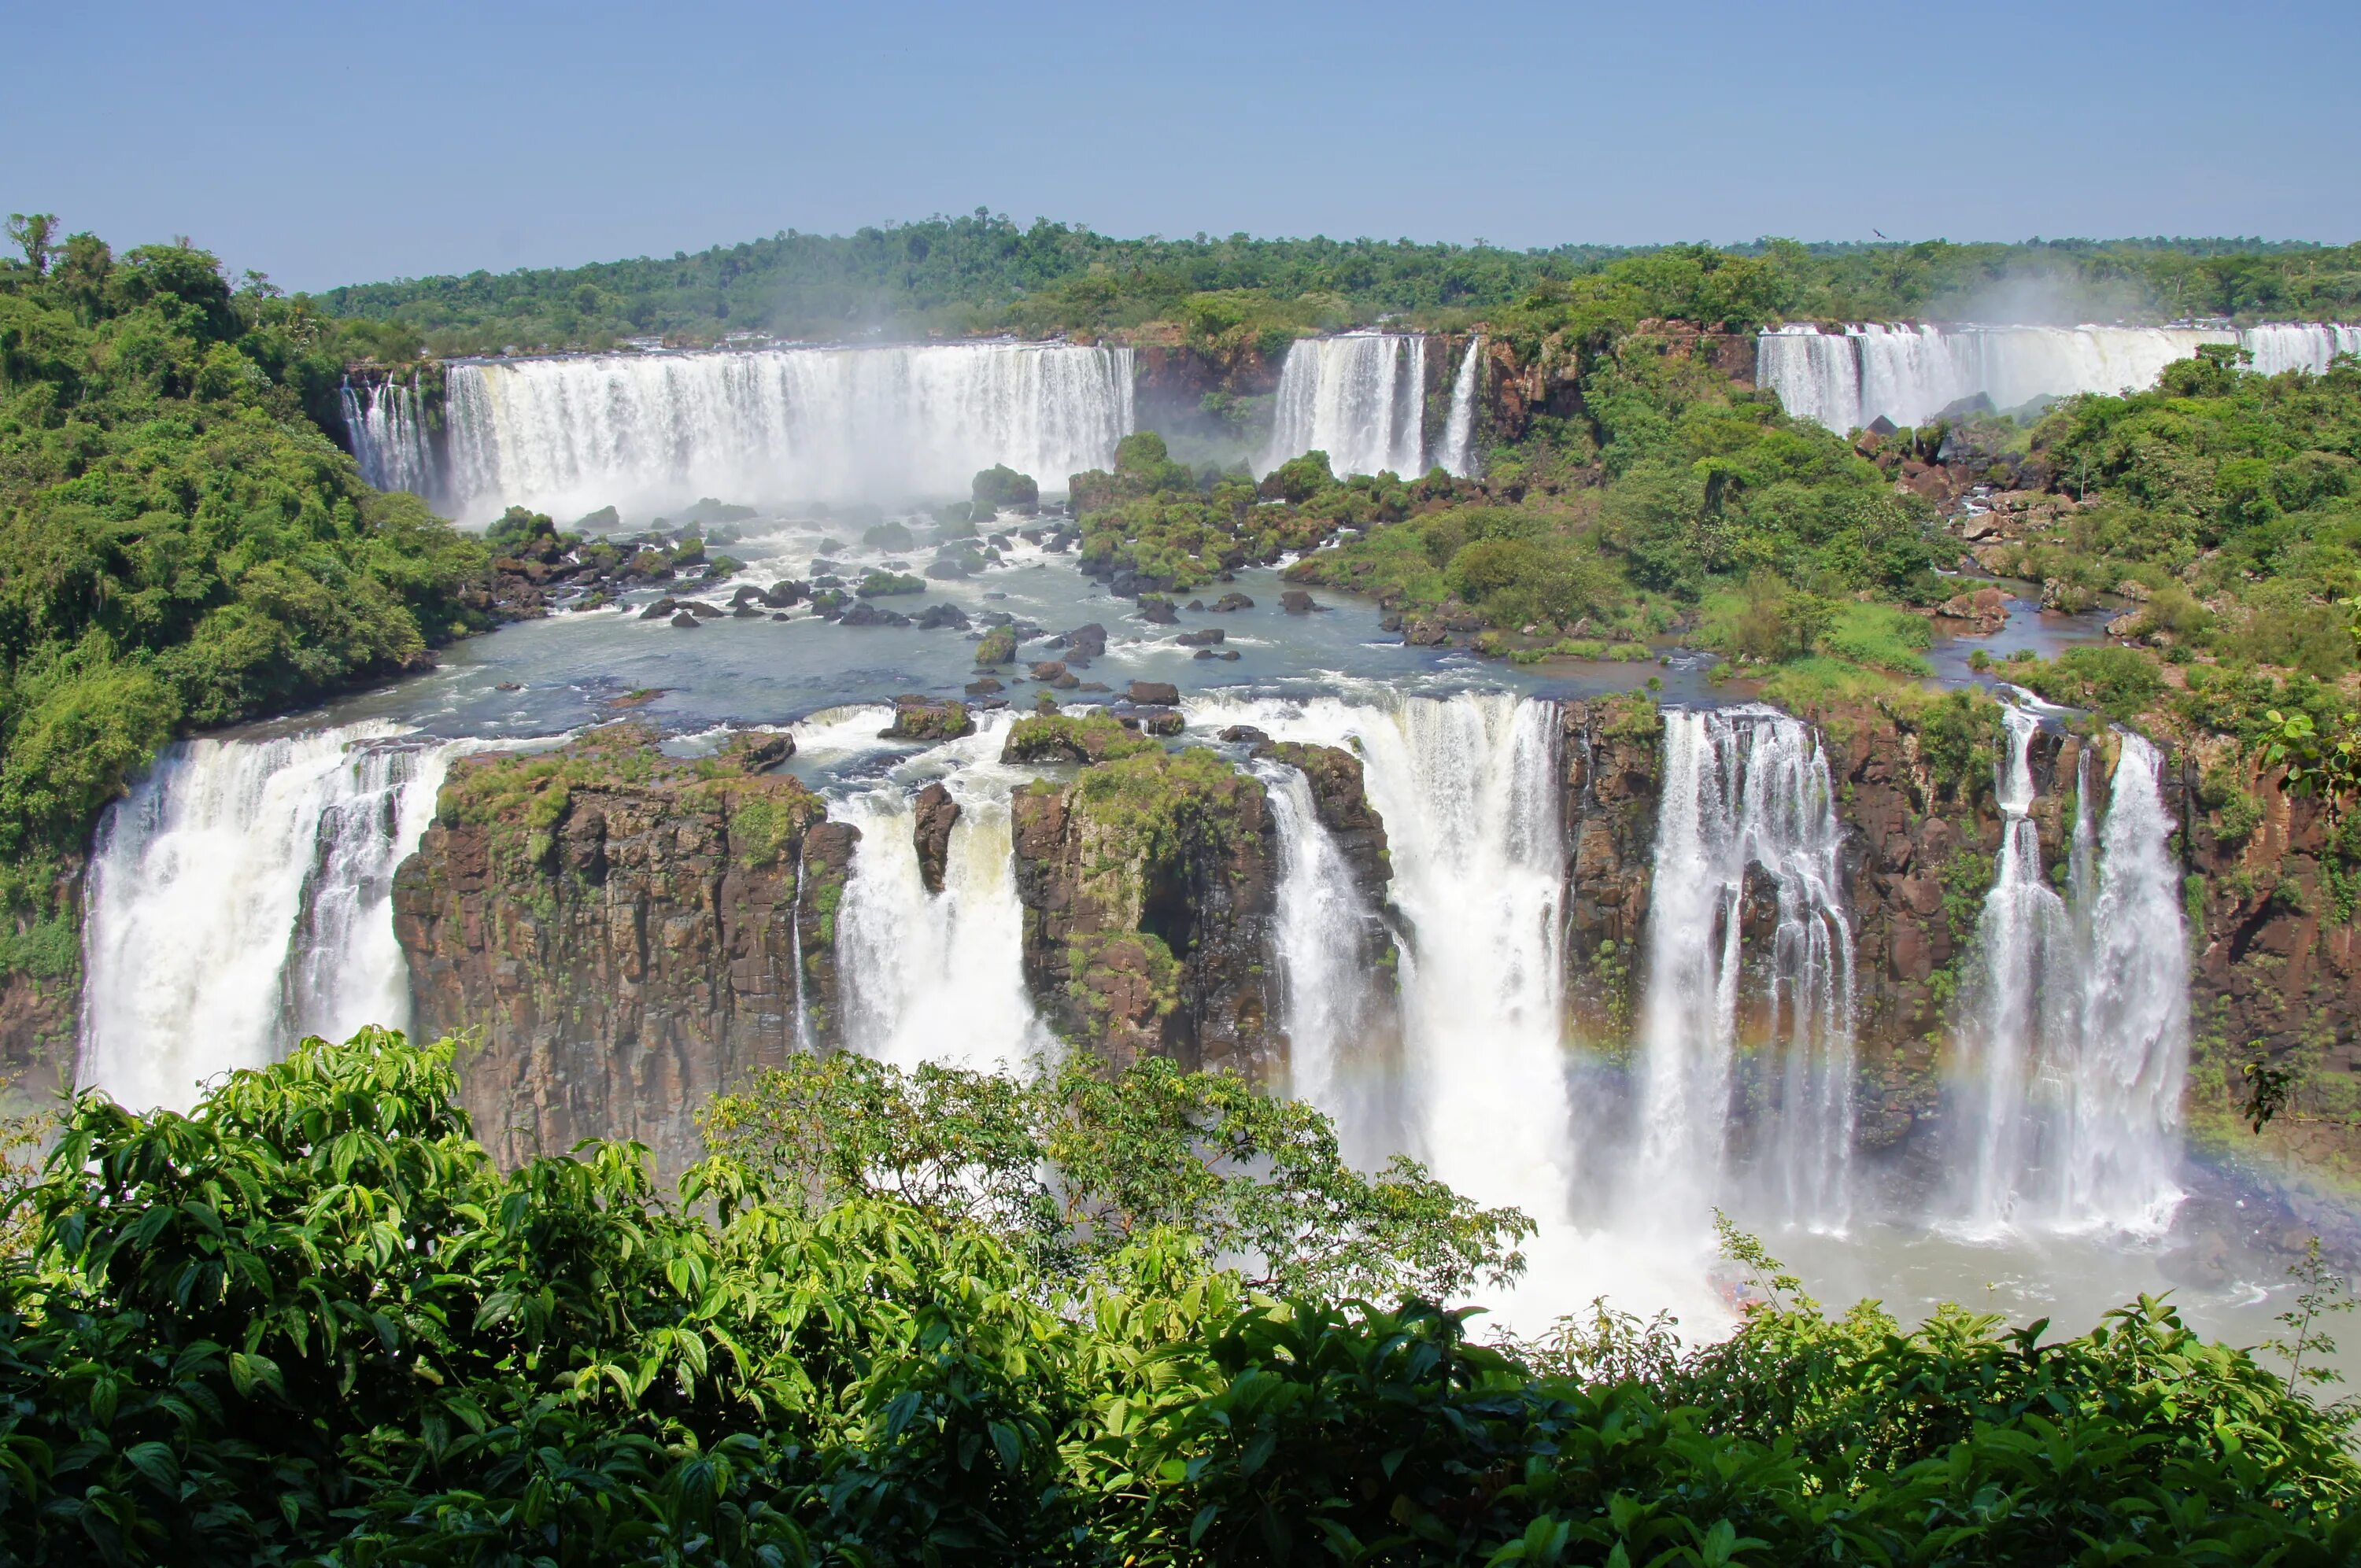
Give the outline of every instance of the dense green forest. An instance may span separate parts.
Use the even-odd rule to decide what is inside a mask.
[[[49,218],[18,216],[10,225],[23,256],[0,264],[0,911],[19,917],[7,964],[71,962],[72,938],[48,908],[59,860],[82,849],[96,809],[181,725],[214,725],[285,707],[352,681],[414,666],[434,643],[488,622],[460,597],[485,560],[481,547],[431,515],[416,497],[374,491],[327,433],[347,345],[338,323],[251,276],[235,288],[213,256],[181,243],[137,247],[120,256],[88,233],[58,237]]]
[[[357,336],[385,358],[607,345],[631,336],[704,345],[735,333],[821,338],[987,333],[1284,337],[1392,317],[1446,331],[1493,318],[1543,290],[1610,273],[1644,287],[1652,257],[1754,262],[1750,288],[1692,319],[1747,328],[1775,318],[1887,319],[1971,310],[2004,287],[2010,304],[2111,319],[2213,316],[2313,318],[2361,311],[2361,250],[2239,240],[2063,241],[2024,244],[1808,245],[1777,239],[1739,247],[1679,247],[1634,250],[1577,245],[1538,250],[1378,240],[1213,238],[1120,240],[1041,219],[1026,227],[983,212],[828,236],[792,233],[705,251],[579,267],[351,285],[317,296],[324,312],[368,323]]]
[[[193,1114],[141,1116],[86,1095],[16,1206],[0,1269],[0,1552],[17,1563],[637,1564],[2342,1564],[2361,1553],[2349,1414],[2312,1402],[2322,1324],[2344,1298],[2317,1268],[2271,1355],[2294,1379],[2186,1331],[2167,1305],[2142,1299],[2072,1339],[1952,1310],[1913,1330],[1868,1305],[1831,1319],[1749,1237],[1724,1233],[1757,1298],[1732,1338],[1701,1349],[1600,1306],[1524,1344],[1417,1292],[1514,1271],[1515,1219],[1456,1204],[1411,1167],[1373,1183],[1343,1168],[1323,1117],[1152,1061],[1112,1080],[1066,1073],[1030,1087],[953,1071],[803,1058],[710,1110],[711,1157],[662,1195],[634,1147],[601,1145],[500,1172],[456,1109],[451,1042],[420,1051],[376,1031],[217,1082]]]

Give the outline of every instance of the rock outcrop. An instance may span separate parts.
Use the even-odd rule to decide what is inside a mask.
[[[409,962],[417,1032],[481,1031],[462,1064],[463,1099],[487,1147],[510,1163],[594,1136],[633,1137],[651,1146],[662,1168],[676,1169],[697,1152],[693,1113],[714,1093],[795,1048],[799,946],[820,981],[814,1014],[829,1012],[833,900],[851,846],[829,841],[821,802],[792,776],[743,771],[741,747],[696,762],[664,757],[650,730],[626,723],[593,731],[556,751],[465,759],[454,768],[420,849],[397,872],[393,898],[397,934]]]
[[[939,782],[927,785],[914,800],[914,841],[922,883],[929,894],[942,893],[950,835],[961,813],[961,807],[944,784]]]
[[[1566,701],[1559,706],[1565,788],[1559,809],[1567,849],[1567,997],[1575,1033],[1585,1041],[1618,1046],[1628,1037],[1635,1015],[1641,938],[1645,928],[1658,804],[1663,724],[1653,704],[1643,696]]]
[[[1052,1025],[1119,1068],[1148,1053],[1171,1056],[1189,1068],[1225,1067],[1259,1078],[1276,1068],[1275,991],[1266,954],[1279,875],[1275,828],[1261,784],[1212,751],[1141,746],[1126,754],[1086,764],[1071,783],[1043,781],[1017,792],[1012,804],[1016,881],[1024,913],[1023,961],[1027,986]],[[1011,752],[1026,750],[1012,731]]]
[[[2333,814],[2319,798],[2286,794],[2282,771],[2221,745],[2207,754],[2181,751],[2170,760],[2167,805],[2183,828],[2191,950],[2192,1105],[2221,1125],[2249,1093],[2244,1068],[2257,1059],[2291,1076],[2289,1105],[2266,1128],[2262,1146],[2329,1171],[2347,1187],[2361,1176],[2361,808]]]

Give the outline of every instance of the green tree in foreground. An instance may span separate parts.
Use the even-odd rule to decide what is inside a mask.
[[[1791,1294],[1756,1310],[1725,1343],[1687,1353],[1606,1318],[1562,1361],[1470,1343],[1467,1310],[1266,1294],[1161,1221],[1234,1212],[1239,1169],[1119,1197],[1140,1149],[1070,1157],[1095,1200],[1064,1222],[1128,1215],[1129,1233],[1040,1251],[1021,1215],[1043,1195],[1019,1160],[1072,1128],[1182,1139],[1218,1168],[1235,1147],[1221,1096],[1182,1074],[1115,1079],[1090,1097],[822,1064],[756,1091],[674,1201],[653,1190],[640,1150],[608,1144],[500,1171],[454,1107],[453,1050],[374,1031],[220,1081],[191,1115],[137,1115],[84,1094],[22,1205],[26,1244],[0,1269],[0,1559],[14,1563],[402,1564],[1503,1563],[2349,1563],[2361,1550],[2356,1470],[2338,1425],[2239,1352],[2202,1343],[2151,1300],[2071,1341],[1953,1311],[1907,1332],[1868,1307],[1833,1321]],[[1247,1123],[1279,1145],[1320,1143],[1309,1112]],[[832,1131],[814,1122],[815,1095],[841,1090]]]

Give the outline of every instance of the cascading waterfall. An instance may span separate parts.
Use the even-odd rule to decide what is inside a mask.
[[[2251,369],[2268,375],[2298,368],[2320,372],[2339,354],[2361,353],[2361,328],[2326,323],[2273,323],[2246,328],[1892,324],[1868,323],[1830,332],[1806,323],[1768,330],[1758,338],[1758,379],[1778,394],[1788,412],[1842,433],[1862,427],[1882,416],[1901,426],[1921,425],[1954,403],[1982,395],[1998,410],[2015,409],[2037,399],[2144,389],[2154,385],[2164,368],[2208,344],[2237,345],[2252,356]]]
[[[389,379],[355,386],[348,378],[340,387],[340,404],[348,443],[365,480],[381,490],[402,490],[434,499],[438,488],[417,377],[414,373],[408,383]]]
[[[1407,1147],[1455,1188],[1487,1203],[1515,1203],[1546,1227],[1565,1228],[1570,1218],[1574,1129],[1563,1048],[1564,984],[1562,959],[1565,851],[1559,817],[1555,705],[1496,694],[1409,699],[1387,694],[1378,702],[1206,701],[1191,704],[1191,721],[1203,728],[1240,722],[1290,739],[1346,747],[1362,758],[1366,792],[1387,828],[1393,874],[1389,901],[1402,916],[1400,1097],[1408,1125],[1340,1126],[1350,1148]],[[1382,981],[1357,967],[1358,935],[1307,914],[1298,934],[1329,947],[1306,968],[1362,991]],[[1383,1102],[1345,1093],[1338,1107],[1347,1118]],[[1309,863],[1290,861],[1290,878]]]
[[[135,1107],[188,1108],[201,1081],[232,1069],[267,1065],[305,1033],[342,1036],[370,1022],[402,1026],[410,1011],[406,974],[388,910],[393,870],[423,836],[456,744],[409,738],[392,725],[363,724],[264,741],[201,740],[168,747],[148,776],[102,819],[91,868],[84,936],[86,976],[81,1080]]]
[[[1472,336],[1455,378],[1444,433],[1436,463],[1455,477],[1467,477],[1475,473],[1474,433],[1475,414],[1482,367],[1482,336]]]
[[[2064,1175],[2065,1223],[2151,1233],[2164,1228],[2180,1194],[2174,1181],[2188,1047],[2187,948],[2180,882],[2167,844],[2177,825],[2163,806],[2161,756],[2146,738],[2124,731],[2098,855],[2098,878],[2089,923],[2091,959]]]
[[[1757,1157],[1782,1218],[1825,1227],[1842,1226],[1848,1214],[1853,1072],[1853,942],[1839,868],[1841,839],[1828,763],[1810,729],[1771,708],[1664,712],[1664,767],[1642,1007],[1640,1145],[1628,1214],[1644,1210],[1649,1224],[1697,1220],[1721,1196],[1736,1101],[1749,875],[1761,873],[1775,891],[1775,921],[1762,971],[1766,992],[1765,1064],[1757,1078],[1777,1102]]]
[[[605,505],[663,508],[703,492],[759,500],[966,494],[974,471],[1003,462],[1058,489],[1072,472],[1112,466],[1115,444],[1134,427],[1133,360],[1129,348],[1001,343],[932,346],[778,349],[597,356],[456,364],[449,369],[446,397],[451,503],[462,520],[476,521],[514,502],[567,517]]]
[[[2036,794],[2028,753],[2038,721],[2014,707],[2005,713],[2009,750],[1999,778],[2004,825],[2002,849],[1979,926],[1979,989],[1960,1029],[1958,1073],[1966,1152],[1960,1173],[1964,1228],[1987,1236],[2020,1227],[2153,1233],[2165,1227],[2180,1195],[2174,1179],[2188,1044],[2187,959],[2179,878],[2167,846],[2176,826],[2163,806],[2160,756],[2144,737],[2123,731],[2103,826],[2093,832],[2086,751],[2068,876],[2069,901],[2046,885],[2031,808]]]
[[[1275,944],[1281,993],[1280,1021],[1289,1041],[1290,1094],[1326,1111],[1356,1143],[1361,1141],[1384,1113],[1372,1103],[1374,1064],[1358,1053],[1370,1036],[1371,981],[1363,962],[1364,937],[1370,916],[1346,860],[1320,819],[1309,783],[1301,769],[1268,761],[1255,765],[1269,799],[1283,860],[1277,899]]]
[[[943,781],[961,807],[948,844],[942,893],[929,894],[919,873],[912,802],[901,783],[887,782],[832,804],[831,815],[857,826],[862,835],[837,916],[836,947],[847,1045],[865,1055],[905,1068],[925,1062],[1012,1074],[1028,1073],[1054,1044],[1033,1008],[1022,974],[1022,912],[1014,879],[1009,790],[1019,775],[983,759],[997,752],[1003,736],[996,726],[947,749],[955,766]]]
[[[2245,329],[2239,334],[2241,345],[2252,356],[2249,368],[2257,374],[2273,375],[2298,368],[2316,374],[2325,371],[2336,356],[2361,355],[2361,326],[2328,323],[2266,323]]]
[[[2048,884],[2032,806],[2037,795],[2029,749],[2040,725],[2034,714],[2014,705],[2004,709],[2007,753],[1998,768],[1997,796],[2004,820],[2001,848],[1978,925],[1979,966],[1960,1035],[1960,1074],[1967,1089],[1962,1115],[1966,1223],[1973,1231],[1993,1232],[2009,1223],[2036,1137],[2037,1091],[2053,1090],[2080,1022],[2080,993],[2075,980],[2080,944],[2066,901]]]
[[[1266,471],[1312,450],[1323,451],[1338,477],[1389,471],[1406,477],[1422,473],[1424,446],[1424,337],[1413,334],[1360,332],[1297,340],[1287,353],[1275,401],[1273,435],[1263,466]]]

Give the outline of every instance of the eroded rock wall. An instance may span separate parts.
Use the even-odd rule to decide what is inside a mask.
[[[1228,1068],[1261,1079],[1277,1068],[1276,989],[1268,957],[1279,868],[1275,824],[1261,784],[1211,751],[1145,749],[1082,767],[1070,782],[1045,781],[1018,791],[1012,803],[1016,882],[1024,910],[1023,961],[1027,986],[1054,1028],[1120,1068],[1146,1054],[1170,1055],[1189,1068]]]
[[[479,1030],[462,1061],[463,1099],[487,1147],[509,1163],[597,1136],[633,1137],[652,1146],[663,1169],[676,1169],[697,1153],[693,1114],[713,1094],[795,1047],[798,915],[818,1014],[833,992],[828,945],[840,846],[820,830],[821,803],[791,776],[741,772],[729,756],[691,763],[663,757],[648,730],[616,725],[549,753],[473,758],[456,766],[420,850],[398,871],[393,895],[396,931],[409,963],[418,1034]],[[817,871],[799,902],[799,868],[808,858]]]

